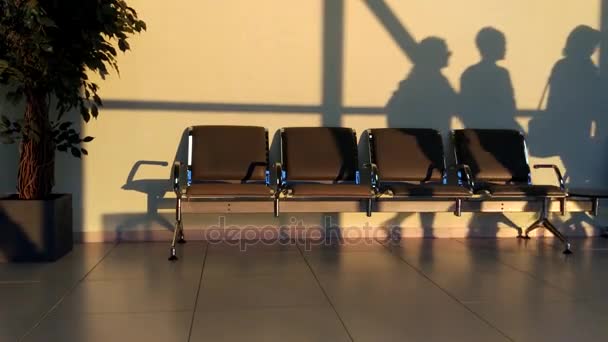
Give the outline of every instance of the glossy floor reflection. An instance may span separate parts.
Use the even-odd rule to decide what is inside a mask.
[[[327,244],[314,242],[222,243],[189,242],[179,250],[180,261],[173,263],[167,262],[167,243],[78,244],[72,253],[54,264],[0,264],[0,341],[361,341],[606,341],[608,328],[608,239],[573,240],[574,255],[567,258],[560,253],[562,247],[550,239],[523,241],[515,239],[406,239],[397,243],[363,240]]]

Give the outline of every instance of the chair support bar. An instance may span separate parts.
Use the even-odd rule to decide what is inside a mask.
[[[529,234],[532,231],[539,228],[545,228],[550,231],[553,235],[563,243],[566,249],[562,253],[567,255],[572,254],[571,245],[566,237],[549,221],[548,217],[549,203],[550,199],[545,198],[543,202],[543,206],[540,213],[540,217],[526,229],[523,237],[519,236],[521,238],[530,239]]]

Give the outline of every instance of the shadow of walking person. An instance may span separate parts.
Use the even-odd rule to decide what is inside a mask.
[[[591,58],[599,45],[601,37],[600,32],[588,26],[582,25],[575,28],[568,36],[564,50],[564,58],[558,61],[553,68],[549,80],[549,91],[545,116],[553,124],[544,132],[533,132],[533,133],[546,136],[555,136],[560,138],[550,141],[555,151],[550,155],[560,155],[565,169],[565,180],[571,186],[583,186],[595,183],[592,172],[602,168],[603,152],[600,135],[603,129],[598,122],[601,111],[600,77],[598,68]]]
[[[554,65],[547,84],[548,95],[546,109],[530,122],[529,138],[537,148],[530,151],[536,156],[545,157],[560,156],[565,171],[564,178],[569,188],[606,187],[605,174],[597,170],[603,170],[608,159],[605,155],[606,141],[606,133],[601,121],[603,112],[606,108],[601,92],[601,80],[598,66],[593,62],[592,57],[598,48],[601,40],[601,32],[586,25],[579,25],[571,31],[567,38],[562,58]],[[576,214],[559,224],[569,228],[569,234],[585,236],[585,225],[597,226],[594,217],[583,214]],[[558,139],[547,139],[547,137],[555,137]]]
[[[452,116],[456,113],[457,101],[457,95],[447,78],[442,74],[442,70],[448,66],[451,54],[445,41],[437,37],[427,37],[421,41],[416,48],[413,67],[405,79],[400,82],[397,90],[393,93],[386,106],[388,127],[395,128],[433,128],[440,131],[444,140],[444,146],[449,146],[447,138]],[[389,228],[389,236],[393,239],[400,239],[401,233],[398,227],[412,214],[406,213],[399,213],[381,225]],[[436,214],[428,213],[422,213],[420,219],[424,237],[434,237],[431,230]]]
[[[492,27],[485,27],[478,32],[475,42],[481,56],[481,60],[464,71],[460,80],[460,116],[465,128],[522,129],[514,119],[517,111],[513,87],[509,71],[496,63],[506,58],[506,37],[502,32]],[[501,223],[511,228],[520,229],[512,220],[503,214],[491,216],[473,215],[469,225],[468,237],[496,237]]]
[[[462,75],[460,81],[460,116],[466,128],[484,128],[521,129],[515,120],[516,106],[514,92],[509,71],[505,68],[497,65],[497,62],[505,59],[506,51],[506,39],[503,33],[493,27],[485,27],[477,34],[476,44],[481,56],[481,61],[467,68]]]
[[[451,55],[446,43],[443,39],[436,37],[429,37],[422,40],[417,47],[413,67],[405,79],[400,82],[397,90],[393,93],[386,106],[386,110],[389,127],[402,128],[434,128],[440,130],[443,135],[450,129],[451,116],[455,113],[457,97],[455,91],[446,77],[440,71],[447,66]]]

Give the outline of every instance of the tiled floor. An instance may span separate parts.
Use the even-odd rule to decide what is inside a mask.
[[[386,244],[375,241],[353,241],[329,246],[287,243],[234,245],[190,242],[179,250],[180,261],[167,262],[167,243],[86,244],[76,246],[72,253],[56,263],[35,265],[21,264],[0,264],[0,341],[241,341],[593,341],[608,341],[608,240],[590,239],[573,241],[574,255],[567,258],[561,254],[561,247],[550,240],[521,241],[514,239],[489,240],[407,239],[398,244]]]

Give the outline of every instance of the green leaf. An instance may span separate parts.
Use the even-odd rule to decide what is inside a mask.
[[[92,105],[91,109],[91,113],[93,117],[93,118],[97,118],[99,114],[99,111],[97,105]]]
[[[47,44],[40,44],[40,48],[44,51],[50,53],[54,52],[53,51],[53,47],[51,45]]]
[[[103,104],[101,99],[96,93],[93,97],[94,102],[99,106],[102,106]]]
[[[4,115],[2,115],[1,118],[1,122],[3,126],[7,128],[11,126],[11,121]]]
[[[53,20],[47,17],[42,17],[38,20],[40,24],[46,27],[57,28],[59,28],[58,27]]]
[[[118,42],[119,49],[123,52],[125,52],[130,49],[130,45],[128,43],[125,39],[120,39]]]
[[[82,148],[80,150],[83,155],[88,155],[88,151],[86,149]]]
[[[81,152],[78,148],[72,147],[71,150],[72,155],[77,158],[81,158]]]
[[[113,69],[118,72],[116,56],[118,51],[124,52],[131,49],[129,38],[147,28],[145,22],[139,19],[136,11],[129,8],[126,0],[98,0],[77,2],[62,0],[45,1],[41,0],[1,0],[0,5],[0,84],[13,84],[19,88],[6,97],[17,104],[23,101],[24,89],[40,88],[46,93],[53,94],[53,103],[57,110],[57,118],[75,108],[85,122],[98,115],[99,108],[93,110],[93,103],[98,107],[102,106],[101,99],[96,94],[99,86],[91,84],[86,73],[92,72],[103,78]]]
[[[82,142],[88,143],[89,142],[93,141],[94,139],[94,137],[88,136],[86,137],[83,139],[82,138]]]
[[[67,139],[66,140],[71,144],[76,144],[80,143],[80,138],[78,134],[74,133],[74,134],[69,135]]]
[[[80,113],[84,121],[88,123],[90,120],[90,116],[91,118],[89,111],[85,106],[81,106],[80,111]]]
[[[58,145],[57,148],[57,150],[63,152],[67,152],[67,148],[68,146],[64,144],[60,145]]]
[[[68,129],[72,124],[72,122],[66,121],[67,122],[63,122],[59,127],[59,129],[63,131],[64,130]]]

